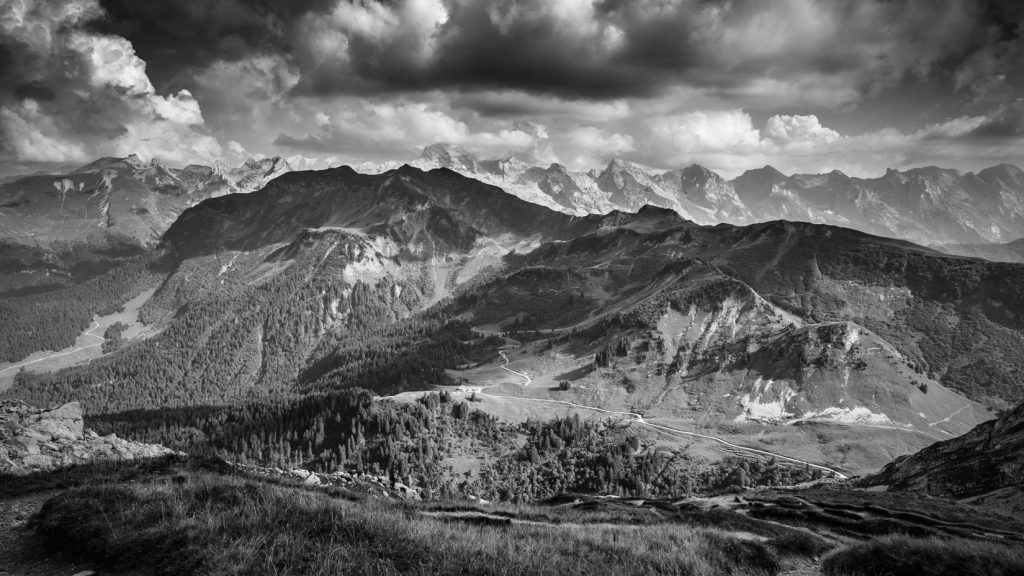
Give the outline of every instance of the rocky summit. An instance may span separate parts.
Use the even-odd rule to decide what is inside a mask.
[[[175,452],[160,445],[145,444],[122,439],[113,434],[101,437],[93,431],[84,428],[82,408],[77,401],[46,409],[40,409],[16,400],[0,401],[0,474],[22,475],[47,471],[97,460],[130,460],[138,458],[151,458],[171,454]]]
[[[1024,236],[1024,171],[1012,164],[1002,164],[975,172],[929,167],[899,171],[891,169],[880,177],[851,177],[837,170],[820,174],[785,174],[771,166],[748,170],[730,181],[699,164],[660,173],[614,157],[605,168],[571,172],[561,165],[531,166],[514,158],[483,160],[455,145],[433,144],[410,164],[422,169],[446,168],[496,186],[527,201],[578,216],[620,210],[632,212],[647,204],[672,209],[688,220],[711,225],[723,222],[740,225],[781,219],[842,226],[881,236],[904,239],[924,245],[951,245],[950,253],[991,257],[986,253],[973,254],[970,245],[1000,243]],[[355,167],[361,172],[384,172],[399,167],[395,161],[377,164],[365,163]]]

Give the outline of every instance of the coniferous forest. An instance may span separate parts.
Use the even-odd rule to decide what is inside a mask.
[[[639,438],[603,423],[570,419],[514,425],[499,421],[446,392],[428,394],[415,402],[381,401],[376,396],[452,383],[444,369],[495,360],[505,338],[479,337],[444,303],[422,312],[419,286],[384,279],[374,284],[359,281],[350,287],[329,275],[309,275],[308,267],[295,265],[269,281],[254,286],[241,284],[215,292],[213,297],[189,299],[168,321],[160,306],[167,307],[175,277],[165,274],[166,261],[136,257],[71,288],[34,295],[38,308],[56,315],[70,302],[95,302],[96,313],[118,307],[146,283],[161,282],[162,291],[141,314],[164,325],[158,335],[135,342],[121,339],[124,324],[113,324],[104,334],[103,358],[49,375],[21,371],[8,394],[42,406],[75,398],[87,408],[89,425],[99,432],[160,444],[191,454],[214,456],[236,462],[284,468],[301,467],[324,472],[342,470],[383,475],[440,496],[475,494],[488,499],[525,502],[569,491],[641,495],[668,495],[758,483],[785,484],[815,477],[812,471],[774,463],[728,461],[712,463],[642,446]],[[452,457],[468,451],[482,455],[476,473],[454,468]],[[4,302],[28,323],[33,319],[22,299]],[[509,334],[527,340],[545,337],[517,323]],[[624,340],[598,353],[597,363],[622,354]],[[462,302],[478,303],[480,296],[470,291]]]

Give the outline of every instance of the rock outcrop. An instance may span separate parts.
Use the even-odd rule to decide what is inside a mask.
[[[79,403],[74,402],[48,409],[39,409],[19,401],[0,401],[0,474],[22,475],[37,472],[44,472],[97,460],[127,460],[139,458],[152,458],[174,453],[168,448],[158,445],[143,444],[119,438],[113,434],[101,437],[93,431],[84,428],[83,413]]]
[[[898,457],[876,474],[861,479],[860,484],[866,486],[884,486],[896,490],[914,490],[937,496],[958,498],[970,498],[1010,488],[1021,489],[1024,485],[1024,403],[999,418],[982,423],[963,435],[953,439],[936,443],[914,454]]]
[[[318,473],[300,468],[286,469],[239,464],[235,463],[234,467],[247,473],[259,476],[282,478],[301,481],[304,486],[325,487],[334,486],[373,496],[406,500],[420,500],[421,496],[418,490],[396,481],[392,481],[388,477],[362,473],[355,474],[342,471],[330,473]]]

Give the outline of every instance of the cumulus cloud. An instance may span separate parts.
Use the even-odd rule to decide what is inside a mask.
[[[819,104],[839,106],[891,85],[908,74],[924,76],[947,69],[949,60],[987,49],[992,43],[988,33],[992,13],[976,1],[960,0],[933,2],[922,0],[838,2],[791,0],[768,3],[752,0],[712,1],[695,0],[624,2],[585,0],[550,2],[543,0],[398,0],[394,2],[355,2],[340,0],[324,12],[310,12],[298,20],[290,39],[304,76],[297,89],[321,95],[432,89],[509,90],[568,98],[607,99],[651,96],[681,84],[714,90],[726,98],[759,95],[815,98]]]
[[[338,1],[328,14],[308,13],[296,23],[296,57],[304,69],[317,72],[304,75],[305,89],[314,92],[352,92],[364,87],[368,78],[387,78],[397,82],[402,76],[422,73],[433,58],[437,32],[448,19],[447,9],[440,0],[403,0],[395,3]]]
[[[769,118],[766,124],[765,134],[769,139],[781,145],[812,145],[831,144],[839,140],[840,136],[836,131],[822,126],[816,115],[776,115]]]
[[[0,7],[0,102],[4,152],[12,157],[53,159],[100,155],[130,148],[184,158],[218,151],[210,131],[255,153],[343,155],[373,159],[407,159],[434,141],[451,142],[485,154],[560,161],[580,167],[618,155],[659,168],[699,161],[731,169],[769,162],[823,170],[842,163],[875,168],[888,159],[1006,157],[1022,139],[1024,78],[1024,9],[1018,0],[777,0],[558,0],[180,0],[176,2],[140,2],[133,0],[9,0]],[[906,99],[921,103],[907,115]],[[220,153],[239,156],[233,147]]]
[[[194,92],[202,101],[204,108],[222,124],[251,126],[269,123],[271,117],[285,102],[286,94],[299,82],[299,72],[284,56],[272,54],[255,54],[239,60],[215,60],[192,75],[191,83]]]
[[[699,111],[671,116],[650,118],[648,122],[650,133],[647,145],[654,149],[670,151],[669,158],[684,158],[688,155],[698,153],[729,151],[740,153],[756,148],[760,143],[760,132],[754,127],[751,115],[741,110],[729,110],[727,111]]]
[[[220,155],[221,148],[217,140],[203,131],[204,120],[198,103],[189,91],[183,90],[164,96],[157,93],[146,74],[146,65],[135,53],[132,44],[124,38],[91,32],[85,26],[104,14],[95,1],[60,2],[53,0],[15,0],[0,8],[0,27],[5,35],[4,50],[15,55],[16,61],[36,63],[31,67],[16,66],[7,68],[0,74],[14,90],[0,93],[0,135],[3,139],[3,147],[17,159],[47,162],[79,161],[100,155],[126,155],[132,153],[178,162]]]
[[[228,142],[227,148],[227,152],[237,157],[243,157],[247,155],[246,150],[242,144],[233,140]]]
[[[905,168],[923,164],[936,164],[971,169],[980,169],[999,162],[1020,162],[1020,154],[1012,147],[999,146],[999,140],[979,143],[987,129],[996,129],[1000,134],[1014,130],[1017,137],[1024,136],[1020,129],[1020,113],[998,111],[990,115],[955,117],[908,132],[887,128],[854,135],[845,135],[825,125],[814,115],[773,115],[766,120],[762,129],[758,129],[749,114],[741,110],[697,112],[677,116],[665,123],[656,118],[650,120],[650,131],[642,138],[632,159],[654,168],[669,169],[692,163],[699,163],[731,177],[747,169],[769,164],[787,173],[816,173],[839,169],[856,176],[876,176],[890,167]]]
[[[366,100],[352,100],[334,106],[330,114],[330,122],[321,124],[316,132],[299,136],[283,133],[276,138],[275,144],[292,149],[323,153],[355,155],[362,154],[367,158],[382,157],[407,157],[427,145],[439,142],[456,144],[480,153],[502,155],[511,151],[529,147],[546,135],[546,128],[539,124],[518,122],[487,130],[473,130],[467,123],[423,102],[372,103]],[[327,115],[322,109],[317,114]]]
[[[614,157],[620,157],[636,150],[636,146],[633,137],[627,134],[611,133],[594,126],[579,126],[559,135],[552,144],[552,149],[561,152],[560,159],[563,163],[578,169],[584,169],[591,168]]]
[[[12,148],[18,160],[34,162],[51,162],[84,161],[88,159],[87,151],[83,145],[50,135],[60,133],[53,119],[41,112],[36,101],[28,99],[16,106],[8,107],[0,107],[0,124],[3,128],[6,145]]]

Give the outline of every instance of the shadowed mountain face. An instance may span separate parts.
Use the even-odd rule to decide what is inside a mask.
[[[169,168],[157,161],[146,163],[134,155],[124,158],[103,158],[60,175],[36,175],[13,179],[0,185],[0,240],[46,246],[55,241],[78,242],[109,235],[133,239],[143,245],[154,244],[184,209],[207,198],[259,189],[272,179],[290,170],[286,162],[278,158],[248,161],[236,169],[191,165],[181,169]]]
[[[422,168],[444,167],[498,186],[524,199],[572,214],[602,213],[614,210],[634,211],[645,204],[671,208],[687,219],[703,224],[726,222],[739,225],[780,219],[838,225],[888,237],[902,238],[924,245],[1004,242],[1024,237],[1024,171],[1006,163],[974,173],[930,167],[900,171],[890,170],[879,178],[855,178],[836,171],[825,174],[785,175],[771,166],[750,170],[729,182],[708,169],[696,165],[662,173],[650,172],[622,160],[614,160],[602,170],[573,172],[560,165],[532,168],[517,160],[483,161],[455,146],[437,144],[427,147],[413,164]],[[363,171],[381,171],[394,167],[390,165],[366,165],[358,168]]]
[[[979,425],[965,434],[954,439],[936,443],[914,454],[898,458],[876,473],[859,481],[863,486],[886,486],[890,489],[920,491],[930,495],[962,499],[983,496],[992,499],[1006,499],[1020,505],[1024,498],[1024,403],[998,418]]]
[[[220,249],[250,249],[287,240],[302,228],[343,228],[388,237],[402,245],[424,241],[434,242],[445,251],[468,251],[479,237],[527,239],[542,241],[567,239],[607,224],[609,219],[637,220],[643,218],[634,214],[615,213],[608,216],[573,217],[522,200],[501,190],[446,169],[437,169],[427,172],[408,166],[377,175],[362,175],[348,167],[312,172],[293,172],[275,180],[254,194],[225,196],[207,201],[185,211],[164,236],[165,243],[186,254],[207,253]],[[681,221],[675,213],[666,210],[658,216],[676,223]],[[652,219],[654,211],[648,210],[643,213]]]

